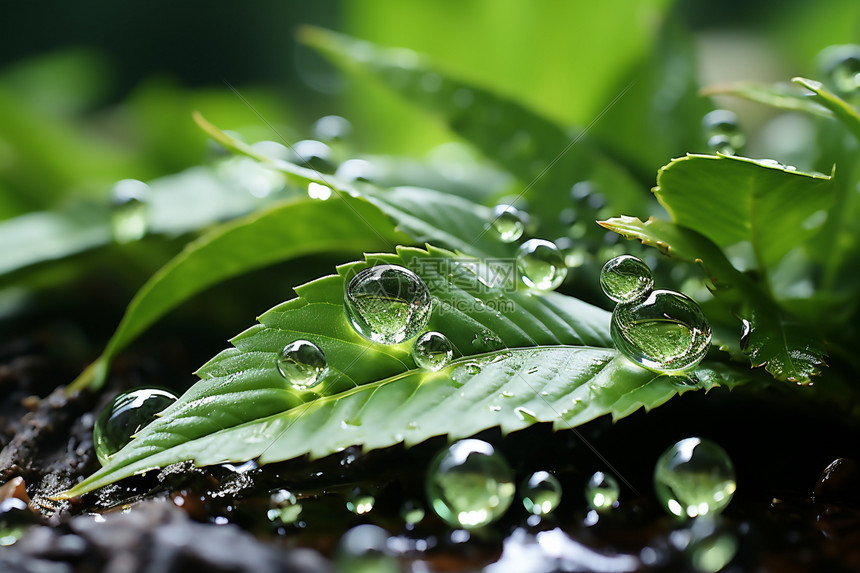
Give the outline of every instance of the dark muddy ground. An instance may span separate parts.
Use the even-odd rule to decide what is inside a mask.
[[[194,360],[170,339],[119,360],[103,393],[68,396],[57,386],[72,379],[82,364],[76,352],[57,352],[59,341],[76,334],[65,325],[54,324],[0,346],[0,483],[0,534],[23,526],[23,537],[0,550],[0,571],[65,573],[100,572],[312,572],[333,570],[330,560],[341,534],[359,523],[375,523],[390,532],[389,547],[406,571],[550,572],[555,571],[688,571],[696,539],[724,536],[738,547],[733,559],[723,570],[789,572],[860,571],[860,470],[855,462],[859,433],[821,409],[793,407],[768,394],[690,393],[646,415],[640,412],[615,424],[600,419],[581,429],[582,435],[537,426],[502,439],[494,430],[480,436],[498,446],[521,479],[538,469],[554,471],[564,486],[563,502],[552,517],[530,522],[518,501],[498,523],[478,532],[453,531],[431,515],[409,530],[399,517],[403,501],[423,499],[423,470],[444,442],[440,437],[407,451],[399,447],[363,454],[355,448],[316,462],[300,460],[263,467],[175,468],[143,476],[63,505],[49,501],[47,495],[65,488],[97,468],[91,436],[93,422],[102,405],[116,393],[140,385],[175,386],[190,383]],[[662,450],[680,438],[697,434],[718,441],[731,454],[738,472],[738,493],[711,533],[704,525],[693,529],[668,517],[657,505],[650,482],[653,465]],[[592,472],[608,469],[581,440],[586,438],[634,488],[623,487],[619,508],[595,521],[589,514],[581,491]],[[297,493],[304,509],[297,523],[275,524],[266,517],[269,490],[283,487]],[[359,517],[346,510],[344,498],[356,487],[375,495],[377,502],[372,512]],[[837,458],[849,458],[836,466],[818,483],[824,468]]]

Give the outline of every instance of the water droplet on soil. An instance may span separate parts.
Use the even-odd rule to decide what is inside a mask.
[[[498,518],[510,507],[515,491],[512,473],[505,459],[488,443],[473,438],[456,442],[435,457],[428,468],[426,482],[427,495],[433,509],[440,517],[452,526],[470,529],[484,526]]]
[[[520,487],[520,492],[523,504],[527,511],[536,515],[545,515],[554,511],[561,501],[562,491],[561,484],[555,476],[545,471],[538,471],[523,481]]]
[[[696,517],[702,515],[712,515],[721,512],[731,500],[736,488],[735,473],[731,460],[726,452],[717,444],[709,440],[693,437],[680,441],[665,451],[657,461],[654,474],[655,487],[659,498],[669,512],[679,517]]]

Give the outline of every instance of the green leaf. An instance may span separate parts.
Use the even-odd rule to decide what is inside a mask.
[[[690,155],[671,162],[659,172],[654,193],[678,225],[697,230],[723,249],[744,242],[750,243],[759,270],[766,273],[789,251],[816,234],[833,199],[832,177],[801,173],[774,163],[731,156]]]
[[[713,96],[728,95],[742,98],[776,108],[791,111],[800,111],[819,116],[828,117],[833,117],[833,113],[826,107],[814,101],[806,91],[794,85],[784,83],[766,84],[751,82],[738,82],[729,84],[708,86],[702,90],[702,95]]]
[[[814,95],[811,99],[822,106],[833,112],[834,116],[842,122],[853,134],[860,142],[860,115],[854,107],[835,94],[826,89],[820,82],[800,77],[795,77],[792,81],[812,92]]]
[[[694,386],[636,367],[610,349],[609,313],[572,298],[553,293],[540,294],[521,288],[515,291],[482,283],[491,269],[484,263],[437,249],[400,248],[397,255],[372,255],[364,262],[341,266],[336,276],[325,277],[296,289],[299,296],[261,315],[260,323],[233,339],[234,347],[219,354],[197,372],[203,378],[99,471],[61,496],[74,497],[134,474],[186,460],[202,465],[251,459],[267,464],[307,454],[317,458],[355,444],[367,450],[404,442],[408,446],[437,435],[461,437],[498,425],[506,433],[543,421],[565,429],[609,413],[617,420],[644,406],[648,410],[693,387],[735,386],[748,378],[723,366],[701,367],[694,372],[700,383]],[[419,274],[431,290],[435,304],[429,328],[445,333],[463,357],[439,372],[414,369],[408,342],[390,346],[371,343],[352,330],[342,305],[344,282],[364,267],[382,263],[404,265]],[[277,354],[286,344],[300,338],[314,342],[325,351],[330,372],[316,395],[295,392],[276,371]],[[488,336],[493,344],[510,347],[486,352]]]
[[[750,332],[742,341],[742,348],[754,367],[763,366],[775,379],[803,384],[809,384],[813,376],[819,374],[827,354],[826,345],[814,327],[797,319],[778,305],[767,290],[749,276],[735,269],[716,245],[700,233],[673,223],[654,219],[644,222],[632,217],[622,217],[599,222],[606,228],[614,231],[629,239],[636,239],[647,245],[654,246],[667,255],[683,261],[700,263],[711,281],[710,290],[733,313],[749,322]]]
[[[385,249],[408,238],[393,230],[390,221],[376,208],[364,201],[347,195],[343,199],[333,198],[325,202],[306,199],[290,200],[218,228],[187,245],[184,250],[147,281],[131,302],[120,324],[100,357],[83,372],[68,388],[72,391],[88,386],[98,389],[104,381],[109,363],[117,353],[160,317],[190,297],[223,280],[280,261],[312,253],[343,250],[346,244],[351,249]]]
[[[228,278],[274,263],[310,253],[349,249],[358,252],[377,249],[392,249],[396,243],[431,242],[477,256],[490,257],[511,256],[514,246],[502,242],[496,233],[486,232],[490,224],[490,210],[462,198],[427,189],[409,188],[381,190],[367,184],[358,189],[331,176],[324,177],[316,171],[260,155],[249,146],[225,133],[195,113],[195,121],[210,135],[229,150],[258,160],[261,164],[284,173],[293,180],[305,184],[312,181],[333,188],[335,196],[325,202],[295,199],[218,228],[190,244],[147,282],[135,296],[105,350],[69,387],[69,392],[90,386],[97,389],[103,383],[111,360],[121,349],[164,314],[198,292]]]
[[[572,186],[579,181],[590,180],[609,201],[638,212],[650,210],[648,197],[626,171],[598,150],[581,129],[567,130],[522,105],[480,87],[451,77],[410,51],[380,48],[370,43],[313,27],[301,28],[300,40],[323,53],[344,68],[370,74],[412,103],[442,118],[452,130],[477,148],[487,157],[517,177],[522,185],[521,195],[528,201],[531,214],[541,218],[543,234],[556,237],[568,229],[558,222],[560,199],[574,205],[568,194]],[[439,85],[432,90],[426,89],[428,75]],[[597,231],[590,225],[589,232]]]

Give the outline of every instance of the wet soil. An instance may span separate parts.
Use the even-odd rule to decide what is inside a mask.
[[[196,357],[177,349],[175,341],[164,341],[117,361],[107,387],[101,393],[67,396],[60,384],[72,379],[82,365],[79,354],[56,354],[57,337],[69,336],[69,330],[52,325],[0,347],[0,483],[0,532],[22,526],[23,537],[0,550],[0,571],[23,572],[296,572],[330,571],[337,542],[345,531],[359,523],[375,523],[390,532],[389,545],[405,571],[551,572],[556,571],[691,571],[691,557],[703,541],[727,537],[737,549],[724,571],[802,572],[860,571],[860,465],[856,462],[859,430],[831,413],[770,392],[691,392],[647,414],[639,412],[614,424],[602,418],[575,431],[555,432],[541,424],[503,438],[493,429],[479,436],[497,445],[521,480],[535,470],[554,471],[564,487],[563,502],[552,516],[537,521],[517,502],[498,523],[471,533],[451,529],[431,514],[410,529],[398,515],[404,500],[423,500],[423,468],[446,441],[438,437],[409,450],[398,447],[366,453],[354,448],[312,463],[304,459],[258,468],[253,464],[199,468],[180,465],[129,480],[69,503],[58,504],[46,498],[97,469],[91,434],[96,413],[116,393],[141,385],[169,386],[181,392]],[[719,520],[706,526],[678,522],[658,507],[650,481],[654,462],[666,446],[693,434],[720,442],[735,462],[739,492]],[[625,481],[618,508],[602,516],[589,512],[581,491],[593,471],[613,471]],[[303,508],[299,519],[289,524],[267,518],[270,491],[283,488],[296,493]],[[355,488],[373,494],[378,501],[371,512],[358,516],[346,510],[345,499]]]

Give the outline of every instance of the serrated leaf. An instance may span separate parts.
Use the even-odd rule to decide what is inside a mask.
[[[489,209],[459,197],[425,189],[403,187],[384,191],[366,183],[359,189],[332,176],[324,177],[316,171],[261,155],[246,144],[223,132],[196,113],[194,119],[206,132],[229,150],[252,158],[302,184],[312,182],[328,186],[334,190],[335,197],[325,202],[295,199],[216,229],[191,244],[150,279],[135,296],[105,350],[68,388],[71,392],[88,386],[98,389],[104,381],[110,361],[126,345],[159,318],[197,292],[226,279],[263,266],[304,254],[348,248],[357,251],[392,249],[394,245],[413,242],[431,242],[477,256],[492,257],[511,256],[514,246],[502,242],[496,233],[487,232],[491,219]]]
[[[344,68],[370,74],[410,102],[442,118],[454,132],[461,136],[501,167],[517,177],[523,186],[514,193],[521,193],[529,203],[530,213],[543,221],[542,231],[549,236],[561,235],[568,230],[558,219],[560,201],[571,202],[569,191],[576,182],[588,180],[596,184],[597,190],[614,203],[639,212],[651,210],[647,194],[641,192],[641,187],[625,170],[600,151],[582,129],[568,130],[518,103],[475,85],[454,78],[409,50],[381,48],[371,43],[314,27],[305,27],[300,31],[299,39],[319,51]],[[436,87],[427,90],[428,75]]]
[[[812,327],[798,320],[779,306],[766,289],[746,275],[733,267],[719,248],[706,237],[697,232],[669,222],[654,219],[644,222],[632,217],[622,217],[599,222],[606,228],[617,232],[626,238],[640,240],[643,244],[655,247],[668,256],[689,262],[701,263],[711,282],[711,292],[736,315],[750,322],[750,332],[741,347],[754,366],[763,366],[775,379],[806,384],[811,383],[811,378],[819,373],[827,355],[825,343]]]
[[[654,193],[678,224],[698,231],[723,249],[746,241],[751,245],[759,270],[766,273],[790,250],[807,240],[820,230],[820,214],[825,215],[833,200],[833,185],[829,176],[801,173],[775,163],[731,156],[689,155],[671,162],[659,171]]]
[[[400,248],[397,255],[373,255],[365,262],[341,266],[336,276],[325,277],[297,289],[298,298],[279,305],[260,317],[260,323],[233,339],[233,346],[199,369],[200,380],[98,472],[61,496],[74,497],[134,474],[189,459],[200,465],[254,459],[265,464],[308,454],[317,458],[355,444],[371,450],[404,442],[409,446],[436,435],[462,437],[496,425],[507,433],[544,420],[566,429],[607,413],[618,419],[642,407],[653,408],[677,394],[695,387],[735,386],[748,378],[723,366],[701,367],[695,373],[701,384],[693,386],[638,368],[609,348],[608,313],[572,298],[553,293],[539,294],[522,288],[510,292],[483,284],[491,270],[482,262],[437,249]],[[371,343],[356,333],[347,321],[342,305],[344,280],[368,265],[400,264],[417,272],[430,287],[436,301],[429,328],[444,332],[462,357],[439,372],[413,369],[409,342],[388,346]],[[276,357],[285,344],[300,338],[317,343],[325,352],[331,375],[321,386],[321,397],[294,392],[277,372]],[[486,336],[509,348],[487,353]]]

